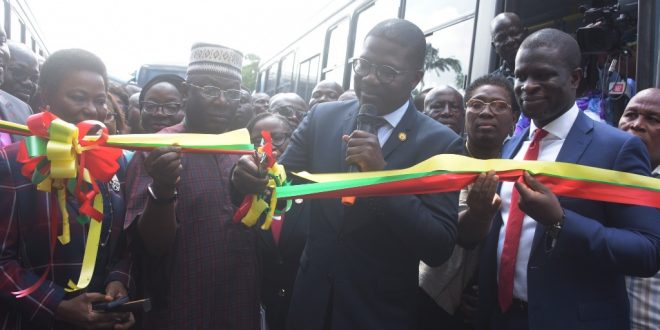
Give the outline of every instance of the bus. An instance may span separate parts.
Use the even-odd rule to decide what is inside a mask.
[[[324,8],[325,16],[313,22],[289,43],[267,56],[260,66],[257,82],[257,90],[271,95],[282,92],[295,92],[308,101],[316,82],[323,80],[332,80],[338,82],[346,89],[351,89],[353,84],[353,72],[350,65],[350,59],[360,54],[366,33],[377,23],[388,18],[404,18],[418,25],[426,35],[427,53],[424,78],[417,87],[415,93],[427,87],[450,85],[461,91],[473,80],[496,69],[499,65],[499,59],[491,46],[490,22],[500,12],[516,12],[530,32],[547,27],[554,27],[575,35],[577,29],[585,25],[585,10],[591,8],[591,15],[615,15],[611,8],[632,8],[636,25],[633,29],[635,34],[626,44],[626,63],[632,63],[633,69],[625,69],[626,78],[635,78],[637,90],[659,85],[660,81],[658,46],[660,35],[660,0],[627,1],[599,0],[430,0],[332,0]],[[616,58],[612,53],[598,57],[602,67],[606,67],[615,58],[622,63],[621,52]],[[626,28],[617,23],[614,28]]]
[[[17,42],[25,44],[30,49],[44,59],[50,54],[46,45],[43,39],[41,31],[33,14],[26,0],[2,0],[2,5],[0,5],[0,17],[4,18],[4,27],[8,39]]]

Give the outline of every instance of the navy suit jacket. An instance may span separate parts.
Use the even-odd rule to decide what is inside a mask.
[[[647,277],[655,274],[660,267],[660,212],[653,208],[560,197],[560,202],[565,211],[565,222],[554,246],[543,225],[537,224],[527,271],[527,279],[530,329],[630,329],[629,308],[624,275],[643,276]],[[567,137],[557,157],[558,162],[572,163],[645,175],[650,174],[648,153],[641,140],[634,136],[601,123],[595,122],[580,112]],[[482,256],[480,272],[480,328],[488,328],[492,318],[499,310],[497,299],[497,247],[500,229],[503,223],[499,211],[486,240]],[[528,135],[528,130],[512,139],[503,147],[503,158],[513,158]]]
[[[418,283],[418,267],[420,259],[431,265],[440,265],[452,254],[456,234],[458,192],[417,196],[401,196],[370,198],[357,198],[355,205],[344,207],[339,199],[319,199],[310,201],[311,213],[308,238],[301,260],[290,309],[287,328],[313,330],[322,328],[327,313],[330,309],[332,329],[411,329],[416,323],[416,298]],[[313,108],[295,132],[287,149],[279,161],[290,171],[304,170],[314,173],[348,172],[348,166],[345,161],[346,145],[341,139],[342,135],[351,133],[355,128],[359,105],[357,101],[323,103]],[[410,100],[410,105],[382,149],[387,169],[398,169],[411,166],[439,153],[462,153],[462,141],[453,131],[418,112]]]

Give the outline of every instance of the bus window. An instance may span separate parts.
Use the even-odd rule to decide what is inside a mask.
[[[281,60],[281,72],[277,89],[278,92],[289,92],[293,91],[293,76],[295,53],[291,52]]]
[[[266,88],[265,92],[269,94],[269,95],[273,95],[276,94],[277,82],[278,71],[279,63],[276,63],[269,68],[267,72]]]
[[[21,27],[22,23],[19,18],[15,11],[12,10],[11,15],[11,27],[10,31],[6,31],[8,35],[8,38],[15,41],[20,41]]]
[[[349,19],[344,19],[338,23],[327,31],[326,38],[326,52],[325,65],[322,71],[322,79],[335,81],[341,83],[343,79],[345,64],[347,45],[349,26]]]
[[[21,21],[20,27],[20,31],[21,31],[20,35],[20,39],[21,43],[25,44],[27,39],[26,30],[26,25],[22,22]]]
[[[297,89],[297,93],[304,99],[308,101],[311,95],[311,93],[316,84],[318,77],[318,73],[319,55],[316,55],[311,58],[301,62],[300,66]]]
[[[476,0],[467,0],[463,1],[449,0],[419,0],[415,1],[406,1],[405,14],[405,19],[413,22],[424,31],[427,31],[460,17],[474,13],[476,8]]]
[[[427,37],[427,52],[424,78],[419,87],[419,91],[427,87],[434,87],[440,85],[450,85],[460,90],[464,89],[469,69],[471,52],[471,45],[473,32],[474,18],[469,19],[434,32],[433,34]]]
[[[352,53],[352,57],[358,57],[362,52],[364,39],[369,31],[378,23],[389,18],[396,18],[397,16],[399,1],[393,0],[380,0],[358,11],[354,16],[356,26],[355,31],[354,48]],[[353,88],[353,78],[354,74],[351,69],[350,87]],[[341,80],[336,81],[341,84]]]

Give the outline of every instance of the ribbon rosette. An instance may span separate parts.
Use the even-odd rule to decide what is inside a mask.
[[[33,135],[22,141],[16,158],[23,166],[20,173],[30,178],[40,191],[50,192],[51,204],[59,207],[51,207],[51,252],[55,247],[56,238],[63,245],[70,243],[69,217],[66,206],[66,196],[67,190],[75,196],[79,203],[79,215],[76,220],[82,224],[90,223],[83,260],[83,265],[78,282],[69,281],[67,291],[75,291],[86,287],[91,280],[97,253],[103,217],[103,202],[96,179],[107,183],[119,169],[118,159],[122,153],[121,149],[102,147],[108,138],[108,131],[103,123],[96,121],[85,121],[74,125],[58,118],[50,112],[44,112],[28,117],[27,126]],[[20,298],[29,295],[43,283],[50,270],[51,262],[38,281],[29,288],[12,293]],[[83,138],[93,130],[100,130],[100,135],[95,139]],[[57,236],[59,213],[62,220],[62,233]]]
[[[261,227],[262,230],[269,230],[274,215],[286,212],[291,206],[291,201],[287,200],[285,210],[277,210],[277,197],[276,188],[288,185],[286,178],[286,174],[283,166],[277,163],[273,155],[272,146],[272,139],[269,131],[262,131],[262,144],[257,150],[257,157],[261,160],[260,162],[267,165],[267,174],[269,178],[266,190],[260,194],[254,195],[246,195],[241,205],[234,215],[233,219],[234,223],[240,221],[248,227],[254,226],[261,215],[265,213],[266,215],[264,222]]]

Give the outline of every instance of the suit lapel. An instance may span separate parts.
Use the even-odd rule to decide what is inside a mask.
[[[415,125],[414,116],[417,111],[412,101],[413,100],[409,100],[409,106],[401,120],[396,127],[394,127],[391,134],[388,139],[383,146],[382,151],[383,156],[386,161],[388,156],[400,145],[407,141],[407,136],[409,136],[414,128]]]
[[[594,126],[594,122],[580,111],[564,142],[555,162],[577,163],[588,146],[591,142],[592,138],[591,132]],[[530,255],[533,256],[536,250],[542,241],[545,234],[545,226],[537,224]],[[560,203],[562,199],[560,196]]]

